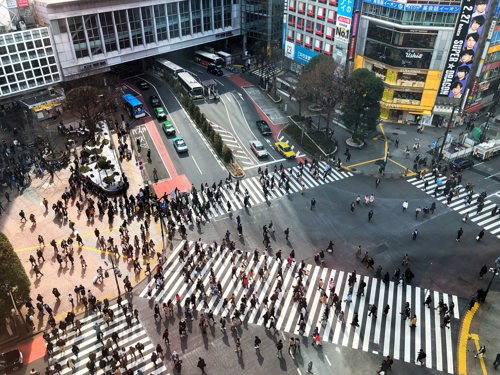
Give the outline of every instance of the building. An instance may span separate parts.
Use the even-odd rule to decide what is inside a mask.
[[[38,21],[49,27],[53,36],[64,79],[79,78],[88,71],[105,72],[112,66],[203,44],[214,42],[240,34],[240,5],[230,0],[186,0],[176,1],[156,0],[146,2],[135,0],[103,0],[98,2],[90,0],[34,0]]]

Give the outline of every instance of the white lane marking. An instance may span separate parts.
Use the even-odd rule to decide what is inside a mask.
[[[191,156],[191,157],[194,162],[200,173],[201,174],[203,174],[197,162],[195,161],[197,160],[193,157],[195,156]]]

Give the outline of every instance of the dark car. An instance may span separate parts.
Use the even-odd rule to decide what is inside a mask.
[[[222,69],[221,69],[214,64],[209,64],[207,67],[207,72],[214,75],[219,76],[223,76],[223,72]]]
[[[150,99],[150,102],[153,107],[157,107],[162,105],[159,98],[155,95],[151,96],[150,95],[149,101]]]
[[[257,122],[256,120],[256,125],[262,135],[271,135],[272,133],[270,128],[266,121],[262,120],[258,120]]]
[[[138,80],[137,86],[142,90],[146,90],[150,88],[150,86],[148,82],[144,80],[140,80],[139,82]]]
[[[459,172],[465,169],[472,167],[474,164],[472,160],[467,158],[458,158],[450,162],[450,169],[453,171]]]
[[[0,354],[0,374],[4,374],[4,373],[12,371],[19,368],[23,366],[23,356],[21,352],[17,349],[11,351]]]

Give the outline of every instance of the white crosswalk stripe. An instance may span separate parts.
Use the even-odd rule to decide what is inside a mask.
[[[108,328],[103,320],[102,313],[92,314],[80,320],[82,324],[81,333],[80,335],[69,326],[66,334],[60,334],[60,338],[64,340],[65,344],[61,347],[55,346],[55,340],[53,340],[54,345],[53,360],[61,364],[63,368],[61,375],[72,374],[82,375],[90,373],[85,364],[90,361],[89,356],[92,352],[96,354],[95,368],[97,373],[104,373],[104,370],[100,370],[99,363],[102,358],[101,350],[103,345],[97,340],[97,336],[94,326],[97,322],[103,334],[103,341],[106,345],[107,340],[110,339],[113,332],[118,332],[118,348],[114,343],[106,361],[107,365],[105,369],[111,371],[111,361],[113,350],[125,347],[128,353],[129,346],[136,346],[139,342],[144,345],[143,358],[136,350],[136,360],[129,354],[127,355],[128,363],[126,368],[134,373],[141,371],[145,374],[167,374],[167,369],[160,359],[157,362],[157,367],[152,363],[150,357],[155,348],[141,324],[134,319],[131,327],[129,329],[121,307],[116,304],[109,307],[114,311],[114,319],[110,323]],[[76,371],[72,372],[65,364],[70,357],[76,360]],[[78,346],[79,350],[78,358],[72,353],[72,347],[74,344]]]
[[[231,210],[236,210],[244,208],[244,196],[245,190],[248,190],[250,206],[257,205],[266,202],[260,180],[260,175],[240,180],[240,185],[238,194],[234,191],[236,182],[232,182],[230,190],[225,185],[221,190],[221,198],[219,203],[211,201],[209,213],[206,215],[209,219],[229,213],[227,202],[231,204]],[[304,167],[304,171],[302,177],[302,182],[306,190],[354,176],[350,171],[339,171],[334,168],[332,168],[325,178],[322,173],[318,179],[310,173],[308,168]],[[301,182],[295,177],[299,171],[299,167],[295,166],[291,168],[293,178],[290,178],[290,185],[288,194],[287,193],[284,186],[279,187],[278,182],[279,178],[276,174],[274,188],[269,188],[267,200],[273,200],[277,199],[292,193],[297,193],[301,191]],[[198,196],[201,201],[206,202],[208,198],[206,191],[202,192],[198,188]],[[320,166],[321,172],[327,164],[320,161]],[[291,169],[287,169],[288,174]]]
[[[446,205],[450,208],[457,212],[462,216],[469,214],[469,220],[500,238],[500,210],[497,211],[495,215],[492,215],[492,211],[497,205],[489,200],[485,199],[483,209],[478,212],[478,204],[477,199],[479,194],[473,193],[471,204],[467,204],[466,199],[468,193],[465,187],[461,185],[457,185],[458,190],[458,194],[453,196],[450,203],[447,202],[447,196],[442,194],[447,178],[444,176],[438,176],[442,182],[439,186],[432,173],[428,173],[420,179],[415,177],[406,180],[421,190],[434,197],[438,201]],[[435,191],[438,187],[438,193],[436,198]]]
[[[275,75],[278,75],[281,71],[282,70],[278,67],[274,67],[270,68],[269,67],[265,67],[263,72],[262,69],[256,69],[251,73],[253,74],[260,77],[271,77]]]
[[[438,311],[426,307],[423,303],[430,292],[435,306],[441,298],[448,306],[452,301],[456,304],[452,314],[452,324],[459,324],[459,309],[457,297],[440,292],[426,290],[409,285],[404,286],[391,281],[386,286],[381,280],[364,275],[358,275],[351,302],[343,302],[342,307],[345,314],[345,323],[339,322],[332,308],[327,320],[323,321],[324,307],[320,299],[322,292],[318,287],[320,278],[324,281],[327,290],[330,279],[334,280],[338,297],[345,299],[349,288],[347,281],[349,275],[344,272],[309,264],[303,277],[303,283],[307,289],[304,294],[308,302],[304,336],[311,335],[317,326],[322,341],[385,355],[413,364],[418,350],[422,347],[427,353],[426,366],[453,374],[454,370],[454,350],[451,329],[441,328],[442,318]],[[179,253],[185,248],[196,264],[201,255],[195,251],[195,243],[182,241],[172,252],[162,267],[164,286],[157,290],[154,277],[140,294],[140,297],[151,298],[161,304],[173,300],[178,292],[184,307],[184,300],[194,294],[196,298],[196,310],[207,311],[203,298],[215,315],[231,315],[235,308],[239,308],[243,296],[247,297],[246,308],[241,319],[252,324],[263,325],[265,308],[261,303],[266,295],[270,300],[282,272],[282,286],[275,303],[276,313],[276,329],[299,336],[298,327],[300,313],[298,302],[294,300],[297,266],[287,267],[286,261],[280,262],[275,258],[261,255],[254,261],[254,255],[237,250],[231,253],[228,249],[216,249],[209,255],[205,254],[203,267],[192,275],[192,282],[186,283],[182,271],[186,263],[180,262]],[[412,314],[417,314],[417,328],[409,327],[410,319],[403,319],[401,313],[406,302],[410,303]],[[210,276],[211,270],[222,287],[222,296],[213,295],[210,288]],[[252,269],[255,277],[249,281],[249,289],[244,288],[240,276],[241,272],[248,275]],[[234,292],[236,305],[223,309],[223,299],[230,297]],[[378,307],[378,317],[368,316],[368,305],[375,303]],[[366,281],[365,295],[356,296],[360,280]],[[350,325],[355,312],[359,314],[359,329]],[[198,280],[204,284],[205,297],[194,287]],[[251,310],[250,299],[252,292],[258,301],[256,309]],[[263,280],[257,272],[267,266],[268,278]],[[389,314],[385,317],[382,310],[386,305],[390,306]],[[237,266],[236,279],[232,275],[233,264]],[[242,259],[248,259],[242,267]],[[147,296],[150,287],[151,297]]]

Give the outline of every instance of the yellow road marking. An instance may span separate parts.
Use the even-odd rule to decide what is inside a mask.
[[[134,185],[135,187],[136,183],[135,177],[132,170],[130,161],[126,158],[124,158],[125,164],[129,173],[130,179],[133,185]]]
[[[479,338],[480,337],[476,334],[469,334],[468,337],[473,340],[476,348],[476,352],[480,349]],[[484,375],[487,375],[487,370],[485,364],[484,357],[482,356],[477,358],[480,362],[481,368]]]
[[[416,173],[405,166],[394,160],[390,158],[388,158],[388,160],[402,168],[406,171],[408,168],[408,173],[404,176],[408,177],[411,176],[415,176],[416,174]]]
[[[459,334],[458,351],[458,375],[467,375],[467,344],[469,337],[469,332],[471,323],[474,316],[480,304],[475,303],[472,309],[467,311],[463,319],[461,329]]]
[[[384,130],[382,122],[380,122],[379,125],[379,127],[382,133],[384,140],[384,158],[387,157],[388,153],[388,142],[387,138],[385,134],[385,130]]]
[[[348,165],[349,166],[344,165],[341,167],[349,169],[357,166],[366,164],[378,161],[384,159],[384,157],[379,157],[381,158],[377,158],[354,164]]]

